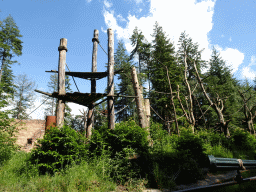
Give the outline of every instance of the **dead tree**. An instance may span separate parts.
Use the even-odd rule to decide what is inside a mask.
[[[210,104],[210,106],[214,109],[218,116],[219,121],[218,126],[220,126],[222,133],[223,131],[226,137],[227,137],[231,136],[230,135],[228,127],[228,122],[229,124],[230,120],[225,121],[225,119],[223,113],[224,106],[223,101],[218,95],[217,93],[217,96],[216,103],[213,103],[209,96],[207,94],[203,85],[202,80],[201,80],[197,69],[195,60],[193,61],[196,74],[196,76],[197,78],[204,95]]]
[[[247,128],[250,133],[255,135],[254,124],[253,126],[253,121],[256,115],[256,111],[255,110],[254,114],[253,116],[253,111],[256,106],[256,105],[252,106],[251,108],[247,105],[248,101],[252,98],[250,93],[250,96],[247,100],[245,97],[244,93],[242,93],[242,92],[238,90],[239,93],[243,100],[244,104],[244,111],[245,119],[244,123],[245,121],[247,125]]]
[[[136,100],[137,111],[139,119],[139,123],[142,128],[145,128],[146,126],[146,119],[144,111],[144,106],[143,108],[144,101],[141,91],[140,86],[138,80],[136,71],[135,67],[132,67],[131,72],[132,80],[135,93],[136,96],[139,96],[135,98]]]
[[[177,134],[179,135],[179,130],[177,118],[175,106],[173,99],[173,95],[172,86],[170,81],[168,68],[165,66],[165,67],[167,71],[167,76],[169,84],[171,96],[171,105],[173,106],[174,114],[174,118],[176,129]]]
[[[109,28],[107,32],[108,32],[108,89],[107,87],[108,93],[108,114],[109,112],[108,119],[108,128],[112,130],[115,129],[115,123],[114,104],[114,96],[113,98],[114,92],[114,35],[113,30]]]
[[[99,32],[96,28],[94,31],[94,36],[92,40],[93,44],[92,62],[92,72],[97,72],[97,48],[99,40],[98,41],[99,33]],[[94,121],[94,103],[91,103],[89,106],[89,110],[87,114],[87,128],[85,132],[88,139],[90,139],[92,134],[92,129]],[[95,78],[92,78],[91,81],[91,93],[96,93],[96,82]]]
[[[188,83],[187,76],[187,67],[188,69],[187,62],[187,56],[185,51],[184,53],[184,62],[185,66],[184,73],[184,77],[185,83],[187,87],[188,91],[188,95],[189,96],[185,97],[188,110],[188,114],[186,111],[181,101],[179,94],[179,86],[178,84],[177,97],[178,99],[184,114],[189,124],[191,125],[192,131],[194,134],[195,120],[195,119],[193,111],[193,101],[192,96],[193,92],[191,90],[190,84]]]
[[[67,43],[67,39],[63,38],[61,39],[60,40],[60,46],[58,47],[59,53],[59,58],[58,75],[58,94],[60,95],[64,95],[66,94],[65,87],[65,65],[66,61]],[[57,113],[57,126],[58,126],[62,127],[64,123],[65,102],[64,100],[58,99],[58,105],[56,113]]]
[[[87,117],[88,111],[85,111],[84,108],[82,112],[79,108],[79,110],[82,115],[80,116],[82,119],[82,121],[84,125],[85,134],[87,134],[86,132],[87,128],[86,130],[87,126]]]

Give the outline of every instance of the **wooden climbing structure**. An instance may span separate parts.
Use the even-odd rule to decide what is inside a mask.
[[[64,38],[60,39],[60,44],[58,48],[59,54],[58,71],[51,70],[45,72],[58,73],[58,92],[50,93],[44,92],[39,90],[35,90],[35,91],[48,96],[53,97],[58,99],[58,104],[56,113],[57,119],[57,126],[61,126],[64,124],[64,120],[65,102],[71,102],[88,107],[89,108],[86,133],[87,138],[91,138],[91,132],[93,117],[93,110],[95,106],[101,103],[106,100],[108,101],[108,125],[109,129],[114,129],[115,127],[114,101],[114,97],[137,97],[135,96],[125,96],[118,94],[114,96],[114,75],[122,72],[122,70],[114,71],[114,37],[112,29],[108,29],[108,70],[105,72],[97,72],[97,45],[99,42],[98,38],[99,34],[98,30],[94,30],[94,36],[92,40],[93,44],[92,65],[92,72],[69,72],[65,71],[66,60],[67,44],[67,39]],[[67,93],[65,91],[65,75],[76,77],[88,80],[91,80],[91,93],[79,93],[81,92]],[[101,78],[108,77],[108,82],[107,86],[108,94],[102,93],[96,93],[96,80],[103,79]],[[99,103],[95,104],[95,102],[107,96],[107,98]]]

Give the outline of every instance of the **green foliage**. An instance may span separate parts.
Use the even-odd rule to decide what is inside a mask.
[[[109,130],[106,123],[104,126],[103,126],[93,130],[92,137],[90,141],[91,145],[90,146],[90,151],[95,153],[96,154],[101,154],[102,150],[105,149],[110,149],[112,158],[114,155],[115,157],[116,152],[120,152],[124,149],[128,147],[129,149],[129,147],[133,149],[138,153],[142,153],[146,151],[147,151],[148,145],[147,136],[147,132],[144,130],[139,126],[132,120],[130,120],[125,122],[117,123],[114,130]],[[102,148],[103,145],[105,145],[105,148]]]
[[[8,104],[8,102],[7,102],[10,97],[10,95],[5,95],[4,100],[1,96],[0,101],[0,146],[0,165],[5,161],[9,160],[13,154],[13,152],[21,148],[15,144],[15,143],[17,139],[16,138],[13,134],[18,132],[15,125],[10,124],[15,121],[14,120],[9,118],[11,111],[9,110],[2,110],[2,108],[6,107]],[[0,95],[4,94],[3,93],[3,89],[0,88]]]
[[[19,146],[15,144],[17,139],[15,137],[11,138],[11,134],[12,136],[14,132],[18,132],[14,129],[16,128],[10,125],[10,123],[11,121],[9,119],[4,121],[1,120],[1,116],[2,118],[4,113],[0,112],[0,125],[1,123],[0,130],[0,165],[1,165],[6,161],[7,161],[11,158],[15,151],[16,151],[21,148]],[[3,128],[3,124],[5,128],[4,130]]]
[[[11,69],[11,65],[14,63],[17,63],[17,61],[11,61],[12,57],[22,55],[22,43],[23,43],[19,38],[23,36],[19,34],[21,33],[20,32],[12,16],[10,14],[5,20],[4,18],[3,22],[0,22],[0,51],[1,65],[0,78],[0,82],[2,82],[1,87],[3,88],[4,92],[13,96],[14,92],[15,85],[13,84],[13,80],[14,76]]]
[[[136,164],[132,162],[131,163],[131,159],[126,158],[137,152],[134,149],[130,148],[123,148],[122,151],[116,153],[114,158],[111,158],[110,163],[111,165],[109,171],[111,178],[112,178],[116,181],[123,183],[127,181],[131,178],[139,178],[140,173],[141,171],[141,167],[140,167]]]
[[[81,159],[86,157],[88,153],[88,145],[85,145],[85,138],[74,130],[69,127],[64,125],[62,128],[53,127],[45,134],[43,139],[39,140],[39,144],[36,144],[37,148],[32,150],[31,154],[32,153],[30,161],[38,166],[40,173],[45,174],[47,171],[51,174],[64,168],[68,165],[75,163],[80,163]]]
[[[203,145],[203,140],[199,137],[192,133],[192,131],[188,129],[180,129],[180,137],[179,137],[175,147],[175,149],[179,152],[177,153],[186,154],[186,156],[195,160],[200,164],[204,163],[206,158],[205,153],[206,150]],[[187,158],[182,158],[185,159]]]
[[[28,78],[26,74],[21,74],[23,75],[18,75],[15,79],[15,84],[16,86],[14,96],[14,103],[13,114],[13,118],[20,119],[26,119],[30,118],[28,116],[27,109],[34,106],[34,102],[35,96],[34,98],[35,93],[34,90],[35,86],[35,82],[29,79]]]
[[[256,149],[256,141],[255,137],[246,131],[240,128],[236,128],[234,132],[231,137],[233,142],[233,143],[237,149],[249,151],[252,151]]]
[[[175,52],[175,48],[168,38],[162,27],[156,22],[154,27],[153,40],[152,46],[151,59],[149,63],[149,69],[145,72],[149,75],[152,85],[152,89],[156,91],[161,92],[170,93],[170,86],[168,82],[167,71],[165,67],[169,68],[168,69],[168,75],[170,79],[172,86],[172,90],[177,90],[177,85],[182,83],[182,78],[181,74],[182,70],[176,61]],[[158,114],[163,117],[169,117],[173,116],[173,106],[170,105],[170,97],[164,94],[160,94],[156,92],[150,92],[151,103],[152,107],[156,110]],[[154,120],[162,123],[162,120],[157,117],[159,116],[153,116]],[[177,107],[178,101],[175,97],[174,102]]]
[[[118,80],[120,80],[120,83],[118,83],[118,91],[123,95],[130,95],[128,96],[134,95],[134,90],[131,79],[132,79],[131,74],[131,68],[132,64],[129,57],[126,53],[126,49],[124,47],[124,43],[121,41],[118,42],[118,47],[115,54],[115,70],[118,70],[122,69],[122,73],[118,74]],[[129,103],[129,107],[123,110],[119,113],[117,113],[117,119],[116,117],[117,122],[126,121],[127,121],[129,117],[135,115],[136,111],[133,109],[137,106],[135,106],[135,102],[130,103],[133,99],[134,98],[120,97],[115,101],[115,110],[119,111],[125,107],[125,105]]]

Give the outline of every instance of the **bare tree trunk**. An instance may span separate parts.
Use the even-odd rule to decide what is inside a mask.
[[[5,56],[4,56],[6,52],[5,51],[3,52],[2,63],[0,73],[0,84],[1,82],[2,74],[4,66],[5,58]]]
[[[242,97],[244,104],[244,113],[247,125],[247,127],[248,131],[252,134],[256,134],[255,133],[253,122],[254,117],[255,119],[256,113],[255,111],[255,115],[252,115],[252,111],[255,106],[256,108],[256,105],[255,105],[250,109],[247,104],[248,101],[252,98],[250,94],[250,97],[247,99],[246,99],[244,94],[238,90],[238,93],[239,91],[241,97]]]
[[[63,38],[61,39],[60,40],[60,46],[58,47],[59,53],[59,59],[58,76],[58,94],[60,95],[64,95],[66,94],[65,87],[65,65],[66,61],[67,43],[67,39]],[[57,126],[58,126],[62,127],[64,123],[65,102],[64,100],[58,99],[57,116],[57,123],[56,121]]]
[[[135,95],[139,97],[136,97],[135,99],[136,101],[137,111],[139,119],[139,123],[142,128],[145,128],[146,126],[145,121],[145,117],[143,105],[143,97],[141,93],[139,83],[138,81],[135,67],[132,67],[131,73],[133,82],[133,86],[135,91]]]
[[[225,121],[222,111],[223,111],[224,107],[223,101],[218,97],[217,99],[217,103],[213,103],[209,96],[207,94],[203,85],[202,80],[201,80],[199,75],[198,72],[195,61],[194,62],[194,66],[196,73],[197,78],[205,96],[213,109],[214,109],[217,114],[219,119],[219,123],[221,127],[224,131],[225,137],[230,136],[229,129],[228,130],[228,125],[229,121]]]
[[[173,106],[174,114],[175,125],[177,134],[179,135],[179,130],[177,118],[175,105],[173,99],[173,93],[171,83],[170,81],[168,68],[165,66],[165,67],[167,71],[167,75],[170,89],[171,97],[171,105]],[[170,124],[168,124],[168,128],[170,129]],[[169,122],[169,117],[168,120]]]
[[[92,63],[92,72],[97,72],[97,49],[98,41],[99,31],[95,29],[94,32],[94,38],[92,39],[93,43]],[[88,114],[88,120],[86,133],[86,137],[89,139],[91,138],[93,123],[94,125],[94,103],[92,103],[91,105],[90,103]],[[96,93],[96,80],[92,78],[91,81],[91,93]]]
[[[108,96],[109,94],[108,99],[108,125],[109,129],[115,129],[115,123],[114,104],[114,98],[112,95],[114,95],[114,35],[112,29],[109,28],[108,31]]]

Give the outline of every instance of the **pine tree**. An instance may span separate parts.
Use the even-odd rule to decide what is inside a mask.
[[[57,98],[50,97],[46,96],[42,96],[45,98],[49,98],[47,102],[45,104],[46,107],[44,112],[45,116],[52,115],[56,115],[57,102]],[[50,80],[48,83],[48,89],[50,93],[57,92],[58,92],[58,75],[56,74],[54,74],[50,76]],[[67,125],[71,126],[72,122],[71,124],[72,119],[71,112],[72,111],[66,102],[65,107],[64,121]],[[71,87],[71,85],[69,76],[65,76],[65,86],[66,92],[72,92],[70,85]]]
[[[151,92],[150,95],[151,100],[151,104],[156,111],[166,120],[171,120],[173,116],[173,110],[170,103],[171,103],[170,97],[165,94],[161,94],[157,93],[157,92],[161,92],[170,93],[170,87],[168,82],[167,71],[165,67],[166,66],[169,72],[169,76],[171,81],[172,87],[173,90],[177,90],[177,86],[181,81],[181,71],[176,61],[174,46],[167,37],[161,26],[156,22],[153,35],[153,43],[152,47],[153,49],[151,54],[152,58],[149,64],[150,70],[150,80],[152,84],[152,88],[155,92]],[[157,116],[152,118],[159,122],[163,123],[161,119]],[[177,101],[175,99],[174,103],[177,105]]]
[[[222,105],[222,101],[224,106],[222,113],[227,121],[228,122],[232,122],[232,124],[239,124],[241,121],[241,112],[235,113],[240,107],[240,97],[238,93],[238,82],[233,76],[230,68],[226,65],[225,61],[221,58],[219,53],[213,47],[211,59],[209,63],[210,67],[209,71],[206,74],[207,77],[204,82],[207,84],[206,90],[213,102]],[[219,117],[215,110],[212,108],[206,115],[208,127],[213,127],[216,123],[216,121],[219,122]]]
[[[120,82],[118,85],[118,90],[121,94],[122,95],[129,96],[133,96],[134,92],[132,83],[131,78],[131,67],[132,65],[130,60],[129,62],[129,56],[125,53],[126,51],[124,47],[123,41],[119,41],[118,43],[118,47],[115,54],[115,70],[123,69],[123,72],[118,75],[118,80],[120,80]],[[117,121],[119,122],[128,120],[128,119],[131,115],[132,117],[134,112],[133,109],[135,105],[135,102],[130,102],[134,99],[132,98],[122,97],[118,97],[115,102],[115,110],[118,111],[120,110],[127,105],[129,105],[129,106],[117,114],[116,122]]]
[[[11,15],[10,15],[5,19],[4,19],[2,23],[0,23],[1,30],[0,31],[0,57],[1,61],[0,78],[0,83],[2,80],[2,74],[4,69],[6,69],[10,68],[10,64],[17,63],[17,61],[11,61],[12,57],[14,57],[14,55],[18,56],[22,55],[22,44],[23,42],[18,37],[22,37],[18,28]]]
[[[27,109],[28,109],[34,106],[34,99],[35,101],[34,92],[35,82],[29,80],[26,74],[21,74],[23,75],[18,75],[15,80],[16,89],[14,95],[14,101],[13,118],[20,119],[26,119],[30,118],[28,116]]]

